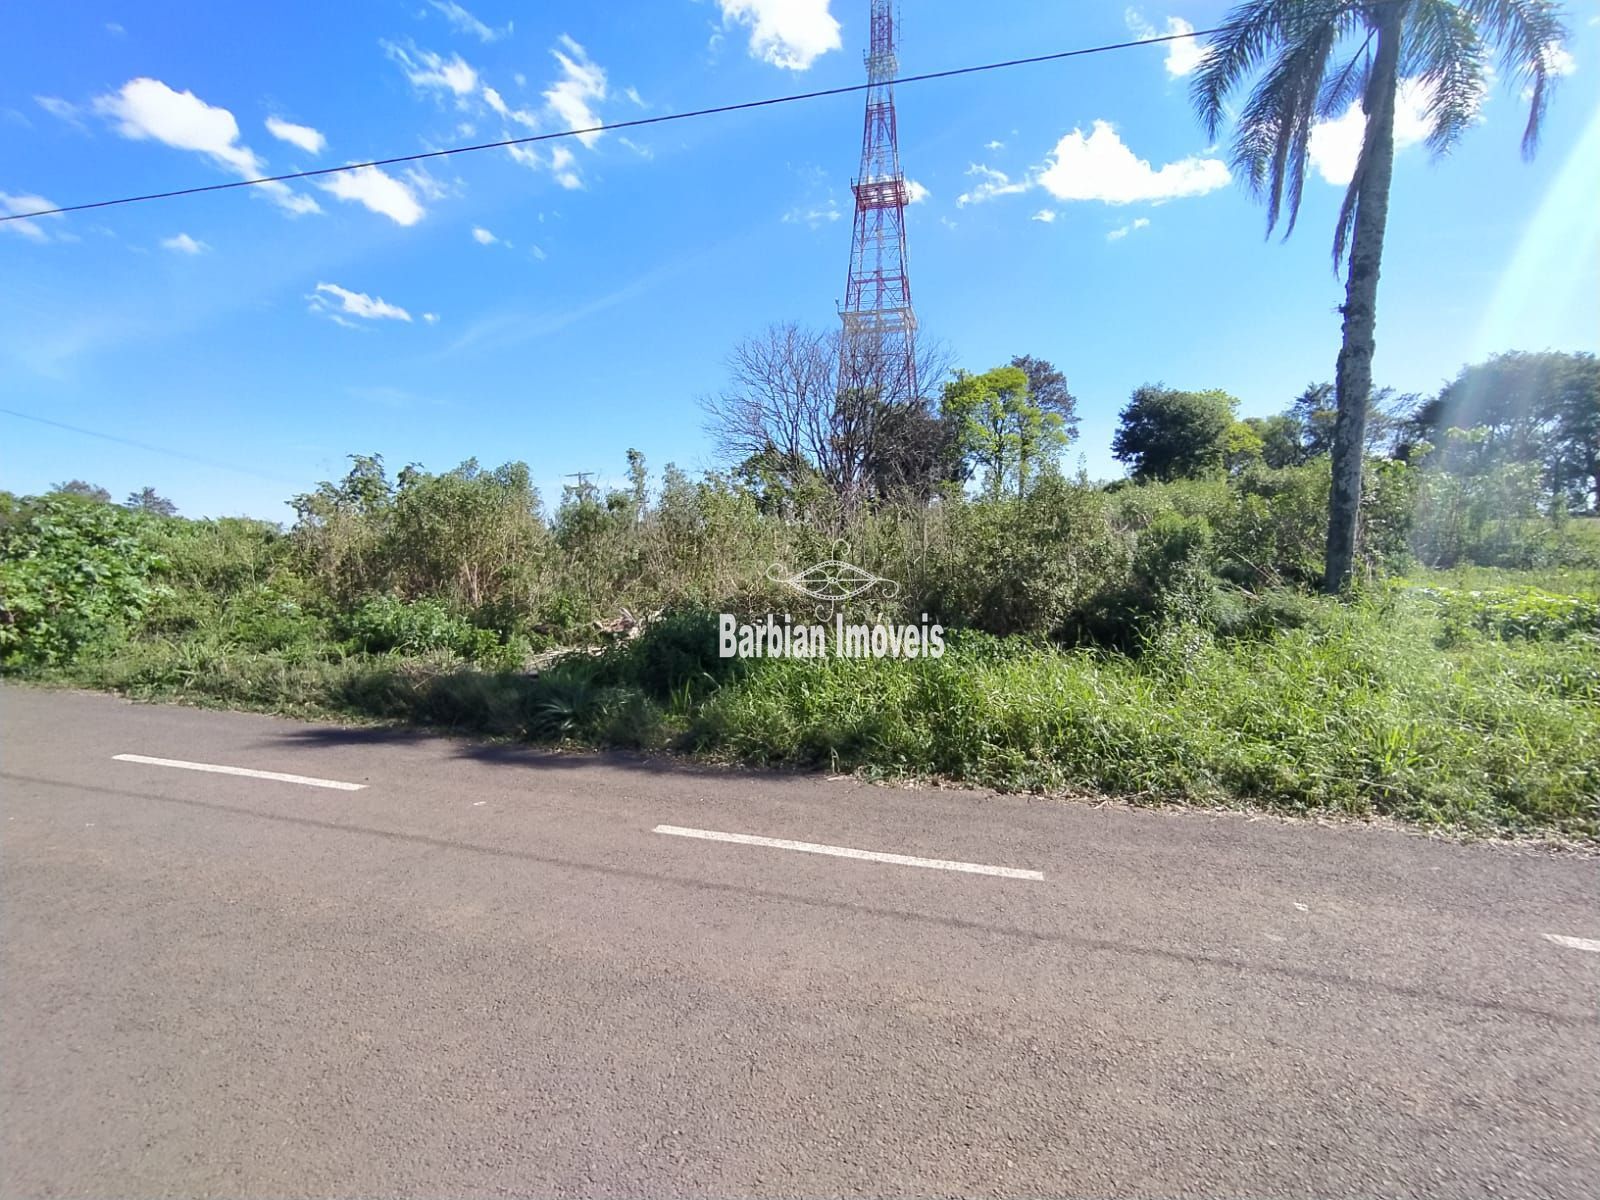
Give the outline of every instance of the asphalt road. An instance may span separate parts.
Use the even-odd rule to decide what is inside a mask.
[[[108,697],[0,689],[4,958],[0,989],[0,1191],[9,1196],[563,1195],[1595,1196],[1600,1159],[1600,952],[1546,937],[1600,940],[1600,864],[1576,856],[1437,842],[1384,830],[1045,802],[532,752],[402,734],[125,703]],[[1007,869],[998,875],[656,831],[660,825]],[[359,791],[122,759],[134,755],[360,784]]]

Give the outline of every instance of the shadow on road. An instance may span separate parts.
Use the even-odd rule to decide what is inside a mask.
[[[450,732],[414,726],[321,726],[291,730],[261,741],[262,748],[292,746],[298,749],[316,749],[407,745],[448,746],[456,758],[489,764],[546,771],[571,770],[596,767],[615,768],[658,775],[726,779],[732,777],[793,783],[797,779],[821,779],[815,771],[762,769],[740,765],[698,761],[679,756],[611,750],[572,750],[505,741],[485,741],[480,734]]]

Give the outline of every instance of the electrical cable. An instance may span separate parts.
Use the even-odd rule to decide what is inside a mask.
[[[508,148],[592,134],[623,131],[661,124],[863,92],[875,87],[920,83],[1205,37],[1233,31],[1238,24],[1164,35],[900,77],[880,84],[868,82],[656,116],[483,143],[479,143],[246,180],[236,180],[0,216],[2,223],[275,183],[284,183],[341,173],[417,162],[487,150]],[[1370,8],[1402,0],[1372,0]],[[1308,19],[1324,14],[1307,13]]]

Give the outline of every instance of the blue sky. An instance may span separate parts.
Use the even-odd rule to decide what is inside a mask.
[[[860,148],[859,94],[541,146],[520,160],[499,149],[371,175],[222,192],[0,226],[0,406],[173,451],[159,454],[0,414],[0,487],[28,493],[79,476],[121,495],[149,483],[191,515],[289,516],[282,500],[342,471],[347,453],[378,451],[392,467],[526,460],[549,502],[568,471],[620,478],[628,446],[694,471],[715,465],[696,399],[721,387],[730,346],[772,321],[833,322],[850,248],[849,183]],[[376,0],[357,5],[13,5],[0,51],[0,205],[16,211],[322,166],[859,82],[868,0],[618,0],[614,3]],[[1066,461],[1113,478],[1110,439],[1127,393],[1146,381],[1233,391],[1246,415],[1280,411],[1306,383],[1332,377],[1341,290],[1328,250],[1354,123],[1321,131],[1300,229],[1287,244],[1263,239],[1263,217],[1196,124],[1186,94],[1195,54],[1154,46],[900,89],[903,166],[927,194],[909,212],[910,261],[921,326],[977,371],[1027,352],[1060,365],[1080,400],[1084,433]],[[1420,144],[1401,150],[1381,298],[1378,379],[1402,390],[1432,391],[1466,362],[1506,349],[1596,349],[1599,341],[1600,4],[1574,0],[1559,87],[1538,158],[1524,164],[1517,149],[1525,108],[1511,86],[1495,89],[1457,152],[1435,164]],[[1219,23],[1227,4],[905,0],[901,65],[910,74]]]

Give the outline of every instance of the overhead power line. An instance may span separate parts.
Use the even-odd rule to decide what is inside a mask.
[[[283,478],[244,467],[210,459],[190,453],[70,424],[0,406],[1,414],[126,446],[220,470],[250,476],[274,483],[301,486]]]
[[[0,216],[1,223],[275,183],[284,183],[348,172],[417,162],[488,150],[501,149],[607,132],[616,132],[662,124],[857,93],[874,86],[869,82],[718,106],[476,144],[452,147],[343,165],[244,180],[236,180]],[[891,82],[895,86],[932,81],[1218,35],[1232,31],[1237,25],[1224,24],[1213,28],[1174,33],[900,77]],[[1373,7],[1401,0],[1372,0]],[[1306,13],[1310,20],[1328,13]]]

